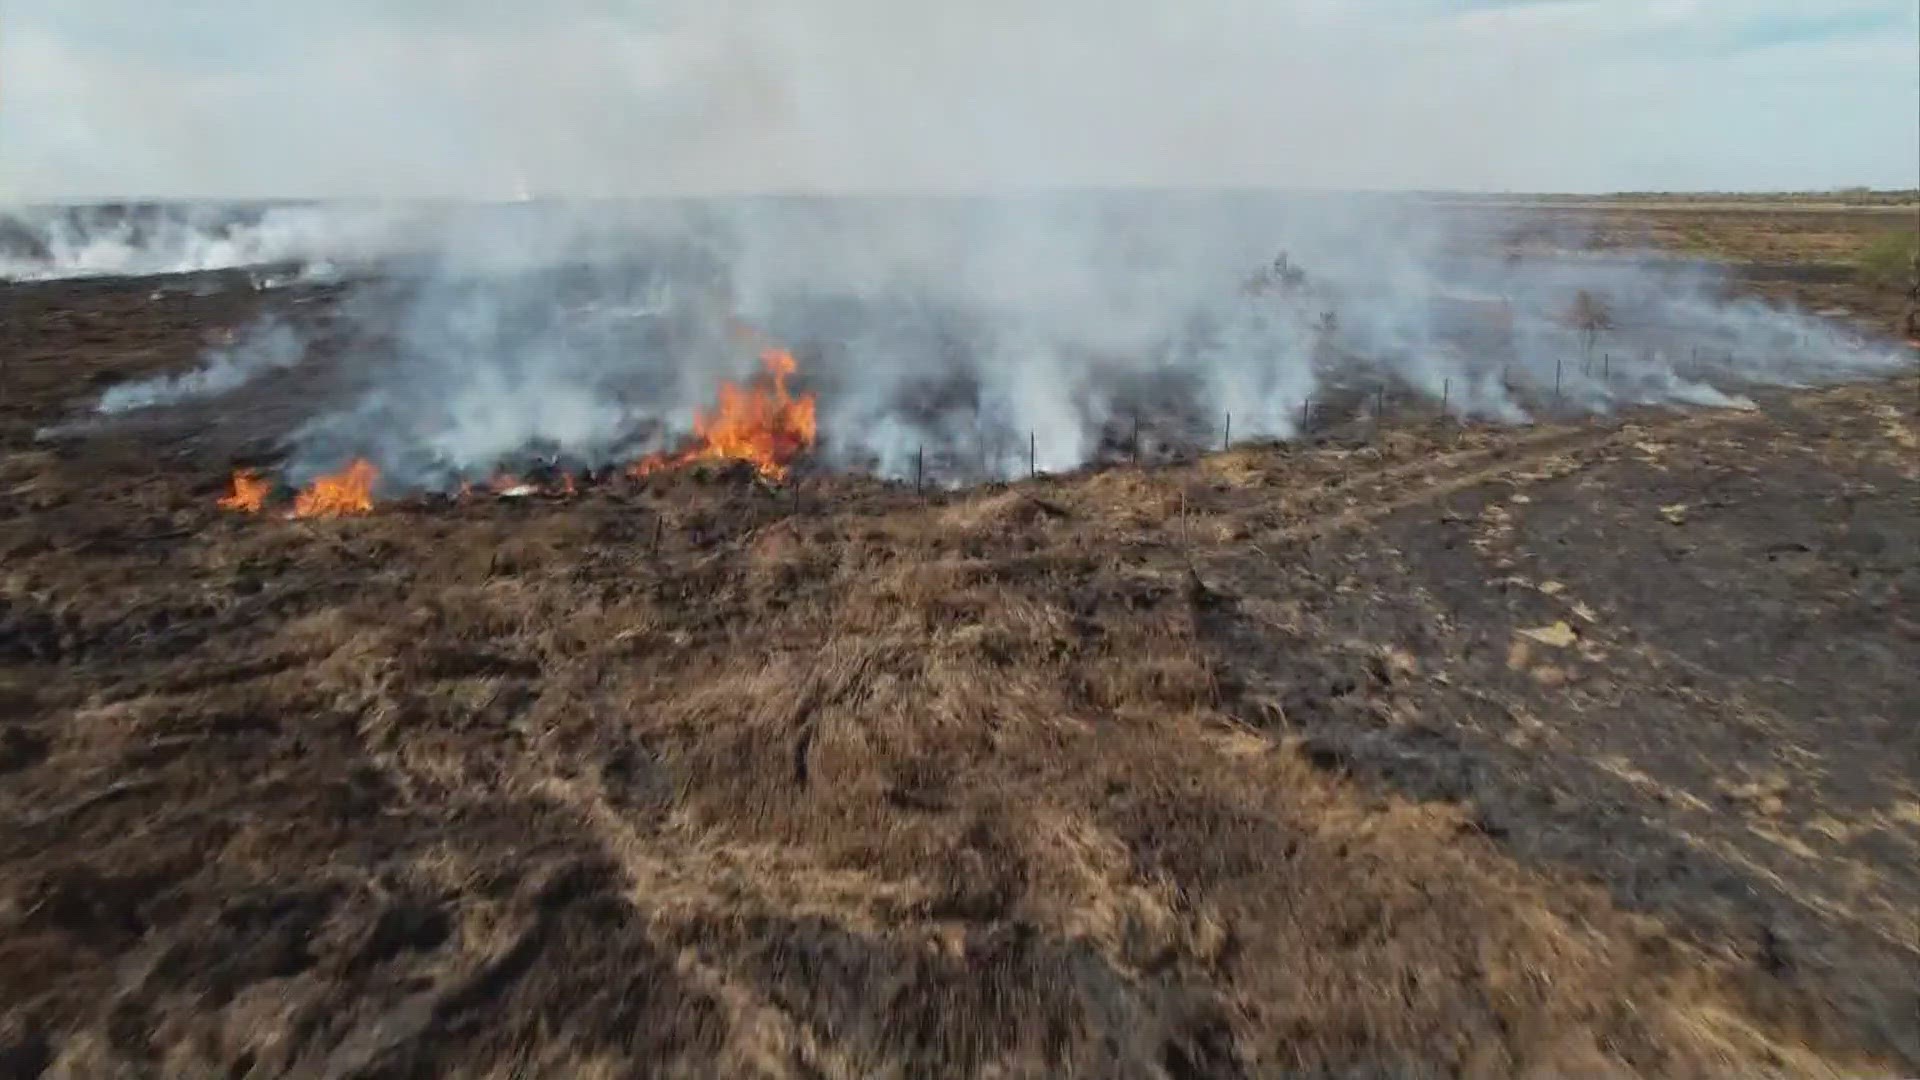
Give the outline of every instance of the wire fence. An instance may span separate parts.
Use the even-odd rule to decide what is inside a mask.
[[[1566,419],[1600,414],[1620,405],[1655,404],[1615,392],[1596,399],[1596,385],[1611,388],[1654,372],[1710,387],[1705,378],[1739,371],[1739,358],[1734,352],[1693,348],[1682,358],[1600,349],[1544,367],[1512,364],[1470,382],[1443,377],[1436,393],[1392,378],[1362,378],[1323,384],[1290,409],[1248,408],[1201,416],[1172,405],[1157,411],[1142,407],[1126,410],[1103,427],[1093,452],[1056,465],[1046,460],[1041,430],[982,432],[975,446],[916,447],[911,464],[911,482],[916,493],[1063,473],[1091,465],[1166,466],[1241,447],[1333,438],[1362,445],[1389,431],[1417,431],[1425,424],[1460,430],[1485,425],[1504,427],[1514,423],[1484,400],[1490,386],[1526,419]],[[1920,416],[1920,372],[1915,372],[1913,405]]]

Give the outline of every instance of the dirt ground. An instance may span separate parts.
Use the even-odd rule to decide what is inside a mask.
[[[394,502],[366,519],[299,522],[216,510],[230,468],[262,461],[303,375],[82,438],[36,439],[114,381],[190,366],[210,335],[274,306],[317,327],[329,320],[330,290],[153,294],[150,282],[14,286],[0,300],[0,1076],[1091,1076],[1888,1076],[1920,1073],[1920,387],[1905,380],[1764,395],[1756,412],[1660,411],[1506,431],[1407,419],[1315,441],[926,497],[865,478],[811,477],[799,497],[721,472],[592,487],[575,499]],[[1836,280],[1836,295],[1870,319],[1885,299]]]

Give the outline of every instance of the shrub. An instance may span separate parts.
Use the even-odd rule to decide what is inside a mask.
[[[1885,233],[1867,244],[1856,259],[1856,270],[1863,282],[1876,285],[1893,286],[1905,283],[1911,273],[1914,258],[1920,243],[1912,233],[1902,231]]]

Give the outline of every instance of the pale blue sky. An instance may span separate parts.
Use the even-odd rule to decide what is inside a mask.
[[[1920,185],[1920,18],[1913,0],[994,0],[935,5],[909,0],[348,0],[303,4],[229,0],[12,0],[0,37],[0,196],[606,193],[723,190],[967,190],[1071,184],[1199,184],[1504,190],[1759,189]]]

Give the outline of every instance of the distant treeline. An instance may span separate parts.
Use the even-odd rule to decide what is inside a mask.
[[[1527,202],[1544,204],[1613,202],[1628,203],[1638,202],[1723,204],[1728,203],[1812,203],[1826,205],[1872,206],[1904,206],[1920,202],[1920,189],[1880,190],[1865,188],[1848,188],[1824,191],[1776,192],[1622,192],[1603,194],[1540,194],[1536,193],[1482,194],[1433,193],[1439,198],[1463,201]]]

